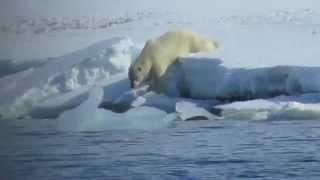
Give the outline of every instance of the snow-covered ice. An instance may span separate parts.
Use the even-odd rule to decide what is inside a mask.
[[[281,117],[294,118],[303,117],[297,116],[288,116],[293,110],[303,107],[303,111],[312,112],[308,117],[316,117],[315,108],[301,103],[297,105],[294,98],[283,103],[278,103],[268,99],[239,102],[215,107],[214,106],[228,102],[261,98],[267,98],[284,95],[302,95],[296,96],[306,100],[305,93],[318,93],[320,89],[320,80],[319,67],[289,66],[291,65],[260,68],[234,68],[226,66],[223,60],[212,58],[210,54],[201,53],[179,58],[179,63],[173,64],[169,69],[166,76],[166,94],[159,94],[152,92],[147,92],[147,86],[137,90],[130,90],[127,70],[131,62],[141,50],[141,46],[134,43],[128,38],[114,38],[101,42],[83,50],[63,56],[59,59],[51,60],[38,67],[2,78],[0,81],[9,85],[0,88],[3,93],[9,95],[1,99],[1,113],[4,118],[30,116],[34,118],[50,118],[57,117],[64,111],[75,108],[85,102],[92,86],[97,85],[101,86],[103,90],[103,98],[98,106],[117,112],[132,112],[134,108],[151,107],[172,113],[177,113],[177,117],[184,120],[199,117],[203,117],[207,119],[218,119],[222,118],[209,113],[210,108],[221,109],[223,118],[254,119],[272,119]],[[254,109],[246,108],[246,103],[253,104]],[[230,107],[241,106],[240,111]]]
[[[0,84],[4,84],[0,88],[0,93],[5,95],[0,100],[0,113],[4,117],[17,117],[26,115],[30,109],[35,104],[56,96],[87,86],[91,86],[101,81],[106,81],[113,75],[120,73],[126,73],[133,57],[139,50],[135,48],[132,41],[126,37],[115,37],[95,44],[89,47],[60,57],[49,61],[41,66],[36,68],[32,68],[22,72],[5,77],[0,79]]]
[[[257,120],[276,119],[319,119],[320,64],[317,58],[320,54],[318,49],[320,29],[319,12],[314,1],[302,2],[255,2],[247,0],[251,8],[232,2],[231,4],[210,2],[198,3],[204,10],[196,15],[188,13],[195,7],[195,2],[183,1],[184,7],[173,6],[169,8],[164,2],[149,2],[131,3],[132,7],[128,6],[126,1],[99,1],[99,13],[93,14],[76,8],[70,17],[70,12],[66,11],[59,15],[50,10],[40,17],[37,11],[22,12],[21,16],[0,24],[0,34],[2,42],[0,46],[0,64],[5,66],[0,68],[0,113],[3,119],[29,116],[33,118],[58,118],[61,125],[74,130],[96,129],[106,127],[115,128],[142,127],[138,119],[150,127],[168,125],[161,120],[176,118],[185,120],[200,117],[211,119],[253,119]],[[171,66],[168,72],[166,94],[147,92],[145,88],[130,90],[127,74],[127,70],[132,60],[137,56],[146,40],[158,36],[166,31],[180,28],[189,28],[219,42],[221,47],[215,52],[182,57],[182,63]],[[106,4],[115,7],[107,13],[101,4]],[[153,119],[149,122],[144,122],[144,118]],[[219,117],[209,112],[219,112]],[[160,118],[152,118],[152,114],[156,114]],[[91,90],[95,86],[99,86],[98,90]],[[72,123],[78,124],[73,129]],[[152,126],[157,120],[159,124]]]
[[[278,66],[262,68],[229,68],[223,65],[220,60],[204,57],[202,53],[181,58],[180,63],[172,65],[168,70],[166,80],[166,94],[175,96],[176,94],[189,97],[195,99],[214,99],[231,101],[238,100],[246,100],[260,98],[265,98],[282,95],[290,95],[320,92],[320,67],[284,66]]]

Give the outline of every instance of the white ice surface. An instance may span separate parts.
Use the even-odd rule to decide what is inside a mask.
[[[195,104],[200,107],[207,109],[215,105],[220,104],[220,102],[216,100],[199,100],[188,98],[174,97],[170,97],[162,94],[158,94],[153,92],[150,92],[138,97],[133,101],[131,102],[131,106],[134,107],[145,106],[149,106],[159,108],[164,110],[168,112],[172,112],[176,111],[176,106],[179,102],[183,102]]]
[[[15,95],[13,90],[7,97],[1,99],[2,103],[6,105],[1,107],[2,113],[5,117],[10,117],[29,115],[32,117],[55,117],[66,109],[70,109],[76,107],[86,99],[88,91],[92,85],[98,84],[103,87],[104,93],[103,102],[107,102],[111,108],[114,104],[119,108],[126,108],[144,106],[148,106],[158,108],[170,112],[179,112],[176,105],[184,101],[196,104],[196,106],[185,106],[187,107],[182,109],[191,109],[197,117],[197,106],[207,109],[212,106],[222,103],[215,99],[231,101],[240,99],[245,100],[259,98],[266,98],[286,94],[290,95],[320,92],[320,81],[319,67],[280,66],[261,68],[228,68],[219,60],[212,58],[207,54],[196,54],[181,58],[181,64],[176,64],[169,68],[167,75],[167,93],[170,97],[152,92],[148,93],[144,90],[140,92],[130,90],[127,74],[127,70],[132,58],[136,56],[139,51],[128,38],[107,40],[107,42],[115,40],[105,49],[106,45],[97,46],[93,46],[78,53],[74,53],[63,57],[76,57],[77,62],[71,58],[64,58],[61,70],[57,65],[54,73],[45,71],[53,69],[55,64],[49,62],[42,67],[22,73],[26,82],[31,80],[31,84],[13,84],[12,87],[4,87],[0,90],[7,91],[23,86]],[[11,78],[18,81],[21,73],[0,80],[6,82]],[[186,95],[192,99],[181,98],[176,96]],[[90,58],[83,59],[84,54],[91,54]],[[10,95],[15,97],[14,101],[10,101]],[[39,71],[44,76],[38,76]],[[38,77],[38,81],[33,80]]]
[[[32,106],[30,111],[29,109],[28,116],[29,116],[33,118],[54,118],[58,117],[59,114],[69,109],[75,108],[76,107],[85,101],[88,97],[88,92],[89,88],[80,88],[82,89],[75,90],[68,93],[63,94],[56,97],[50,98],[46,100],[39,102],[35,102]]]
[[[176,111],[180,119],[185,120],[191,120],[197,118],[202,119],[213,120],[217,119],[221,119],[221,117],[216,116],[209,112],[205,109],[197,106],[196,104],[188,102],[181,101],[176,104]]]
[[[43,101],[39,101],[34,103],[30,108],[30,109],[27,113],[27,115],[33,118],[55,118],[61,113],[65,111],[76,107],[85,101],[88,97],[89,92],[92,87],[90,86],[85,86],[78,89],[47,99]],[[103,98],[102,102],[106,101],[107,102],[111,102],[115,101],[130,90],[129,83],[127,76],[127,73],[120,73],[109,77],[108,81],[96,83],[95,85],[99,85],[103,90]],[[131,101],[132,101],[135,96],[131,96]],[[130,99],[125,100],[129,101]]]
[[[239,99],[243,100],[261,98],[266,98],[274,96],[278,96],[284,94],[290,95],[320,92],[320,67],[288,66],[278,66],[262,68],[229,68],[219,61],[220,60],[205,57],[201,54],[182,58],[180,67],[176,68],[172,68],[175,74],[174,79],[172,76],[168,76],[168,89],[167,87],[168,94],[177,94],[175,91],[179,94],[183,94],[187,93],[191,98],[200,99],[220,99],[232,101]],[[175,88],[171,88],[174,81]]]
[[[222,116],[228,119],[258,120],[279,120],[284,119],[288,120],[292,119],[296,120],[315,119],[320,119],[320,93],[314,94],[307,94],[292,96],[279,96],[274,98],[253,100],[240,102],[236,102],[228,104],[213,107],[222,110]]]

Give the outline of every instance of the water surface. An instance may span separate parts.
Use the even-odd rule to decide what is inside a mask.
[[[57,130],[56,120],[36,120],[0,120],[0,171],[1,179],[28,179],[32,180],[55,179],[135,179],[139,180],[176,179],[180,180],[225,179],[318,179],[320,175],[320,121],[316,120],[292,121],[264,121],[260,122],[231,120],[186,122],[178,121],[167,128],[148,130],[113,130],[93,132],[65,132]]]

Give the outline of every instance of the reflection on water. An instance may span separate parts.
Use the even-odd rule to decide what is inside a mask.
[[[190,180],[219,178],[220,179],[316,179],[320,174],[320,122],[316,120],[302,121],[265,121],[261,122],[245,121],[211,121],[177,122],[169,127],[150,131],[126,130],[114,130],[98,132],[61,132],[56,130],[56,120],[16,120],[8,121],[2,120],[0,124],[0,171],[1,179],[97,179],[185,179]]]

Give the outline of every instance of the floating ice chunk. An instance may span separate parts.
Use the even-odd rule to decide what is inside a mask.
[[[98,108],[100,103],[103,98],[103,90],[100,88],[94,88],[90,93],[89,99],[76,108],[66,112],[62,113],[58,120],[59,122],[59,130],[78,131],[98,131],[112,129],[141,129],[145,130],[166,127],[174,120],[177,118],[174,114],[168,114],[164,111],[155,108],[149,107],[140,107],[131,109],[124,113],[119,114],[108,110]]]
[[[117,112],[123,112],[129,109],[129,108],[136,107],[146,106],[153,107],[163,110],[167,112],[175,112],[176,110],[176,104],[181,101],[194,103],[195,104],[200,107],[202,107],[206,109],[210,109],[213,106],[221,103],[220,101],[214,100],[200,100],[185,98],[173,97],[169,97],[165,95],[161,94],[158,94],[152,91],[147,92],[146,86],[142,88],[137,90],[131,90],[127,92],[122,94],[119,98],[113,101],[104,101],[103,103],[103,107]]]
[[[77,108],[66,111],[62,113],[59,117],[60,124],[62,122],[63,122],[61,128],[73,129],[74,128],[75,130],[84,128],[82,126],[87,124],[85,120],[90,121],[95,120],[97,123],[97,121],[101,121],[102,115],[103,115],[98,108],[97,108],[99,104],[103,97],[103,90],[100,88],[94,88],[90,93],[90,95],[88,99],[79,106]]]
[[[156,108],[143,106],[141,107],[133,108],[123,114],[123,116],[120,115],[121,119],[123,118],[122,122],[121,120],[117,122],[117,126],[114,125],[116,124],[110,125],[114,128],[121,129],[123,128],[127,129],[153,129],[166,127],[172,123],[172,121],[177,119],[177,117],[175,113],[167,114],[166,112]]]
[[[227,119],[260,120],[290,119],[320,119],[320,94],[302,94],[304,95],[288,96],[281,96],[273,98],[265,99],[252,100],[248,101],[236,102],[228,104],[213,107],[222,111],[222,116]]]
[[[146,98],[139,96],[141,97],[137,97],[131,104],[131,106],[136,107],[142,106],[142,105],[146,103],[147,99],[146,101]]]
[[[128,78],[128,74],[126,73],[120,73],[110,77],[107,81],[103,81],[100,83],[96,83],[103,88],[104,94],[103,100],[106,101],[114,101],[128,91],[130,91],[131,90],[130,85]]]
[[[179,98],[169,97],[165,95],[161,94],[158,94],[154,92],[149,92],[144,95],[139,97],[132,102],[131,106],[136,107],[142,106],[146,106],[155,107],[164,110],[168,112],[174,112],[175,110],[175,105],[177,102]]]
[[[28,113],[30,117],[35,118],[56,118],[60,115],[59,114],[65,111],[76,107],[86,100],[88,97],[88,90],[87,88],[83,88],[81,89],[72,91],[69,93],[64,94],[44,101],[39,103],[35,103],[32,107],[29,113]]]
[[[229,104],[225,105],[215,106],[218,108],[222,108],[226,111],[227,110],[241,110],[245,109],[258,110],[256,111],[260,110],[273,109],[280,108],[280,104],[277,103],[273,101],[265,99],[255,99],[257,100],[244,101],[236,102]]]
[[[258,100],[253,100],[240,102],[236,102],[224,105],[214,106],[216,107],[213,108],[222,110],[222,111],[221,115],[226,119],[248,120],[264,120],[268,119],[271,111],[273,110],[277,110],[281,109],[281,105],[280,103],[269,100],[257,99]]]
[[[310,120],[319,119],[320,121],[320,103],[314,104],[306,104],[295,102],[288,102],[279,110],[275,110],[270,113],[269,118],[275,120],[275,119],[282,120],[280,119],[301,120]]]
[[[176,112],[177,112],[180,119],[185,120],[204,119],[220,119],[222,118],[212,114],[205,109],[197,106],[196,104],[189,102],[185,102],[181,101],[183,102],[178,102],[176,105]]]
[[[153,92],[150,92],[141,97],[144,98],[145,98],[145,102],[141,105],[154,107],[162,109],[168,112],[175,112],[176,110],[176,104],[180,102],[188,102],[194,104],[199,107],[206,109],[208,109],[214,105],[216,105],[222,103],[216,100],[199,100],[187,98],[171,97],[161,94],[157,94]]]
[[[76,107],[86,100],[88,96],[91,86],[87,86],[76,90],[71,91],[71,92],[56,96],[48,99],[44,101],[33,104],[31,109],[28,115],[34,118],[55,118],[64,111],[72,109]],[[127,79],[127,73],[123,73],[125,74],[120,74],[112,76],[108,81],[101,83],[97,83],[102,87],[103,91],[103,100],[113,101],[119,97],[122,94],[126,92],[130,89],[128,80]]]
[[[117,85],[115,83],[110,85],[105,91],[104,99],[100,106],[101,107],[111,110],[115,112],[124,112],[128,110],[132,107],[139,107],[137,106],[132,106],[132,102],[133,102],[142,95],[146,93],[147,91],[147,87],[142,87],[138,89],[131,89],[129,85],[129,81],[127,77],[123,80],[118,82]]]

